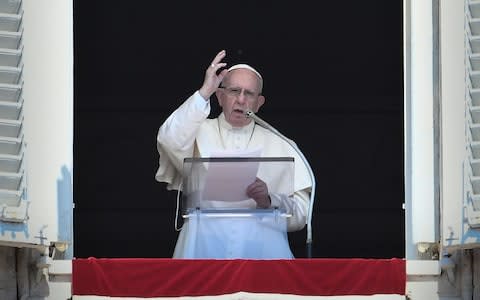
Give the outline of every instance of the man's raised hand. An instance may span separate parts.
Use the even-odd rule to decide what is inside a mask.
[[[226,51],[222,49],[215,57],[211,63],[208,67],[205,73],[205,76],[203,84],[199,91],[200,95],[207,101],[210,97],[217,89],[228,71],[225,69],[218,74],[217,73],[218,70],[226,66],[227,63],[221,62],[226,55]]]

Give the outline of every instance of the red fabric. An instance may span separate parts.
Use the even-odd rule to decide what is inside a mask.
[[[87,295],[127,297],[160,297],[218,295],[239,292],[273,293],[320,296],[345,295],[405,294],[406,274],[405,260],[401,259],[304,259],[282,260],[198,260],[176,259],[89,259],[73,259],[72,285],[73,295]]]

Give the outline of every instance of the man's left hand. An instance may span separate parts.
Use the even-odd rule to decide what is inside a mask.
[[[271,203],[271,200],[268,193],[268,188],[265,182],[258,178],[256,178],[256,179],[253,183],[248,186],[246,192],[247,196],[253,199],[257,202],[257,207],[260,208],[266,208],[270,207]]]

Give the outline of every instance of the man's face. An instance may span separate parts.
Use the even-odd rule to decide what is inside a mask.
[[[216,94],[220,105],[222,107],[225,118],[233,127],[241,127],[246,126],[250,122],[253,121],[245,116],[245,112],[249,110],[256,113],[263,104],[265,99],[260,93],[260,80],[255,73],[247,69],[237,69],[229,72],[223,81],[222,88],[219,88]]]

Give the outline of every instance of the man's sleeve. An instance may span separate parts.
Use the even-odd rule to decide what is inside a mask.
[[[287,231],[297,231],[303,229],[306,224],[306,221],[310,199],[310,192],[306,189],[294,193],[293,197],[289,197],[285,195],[274,194],[270,194],[271,202],[271,206],[280,208],[285,209],[287,214],[293,215],[287,219]]]
[[[159,167],[155,177],[157,181],[168,183],[167,189],[178,189],[181,179],[181,172],[184,158],[192,156],[196,136],[201,125],[209,115],[210,111],[210,102],[205,100],[197,91],[169,116],[159,129],[157,137],[157,149],[159,153]]]

